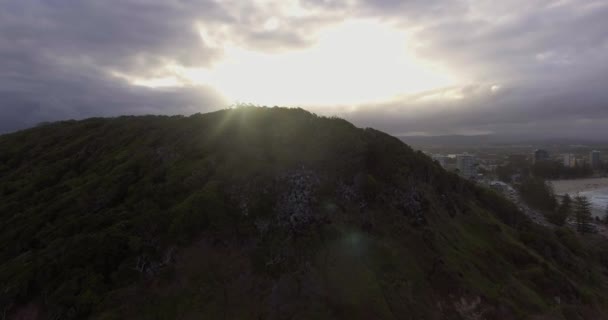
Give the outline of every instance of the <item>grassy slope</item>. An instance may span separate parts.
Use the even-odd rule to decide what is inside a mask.
[[[358,129],[343,120],[318,117],[299,109],[244,108],[188,117],[128,117],[61,122],[0,137],[0,287],[0,308],[15,317],[30,311],[42,317],[83,318],[92,315],[99,319],[131,318],[152,319],[198,318],[391,319],[428,319],[521,318],[539,315],[557,319],[598,319],[605,306],[605,268],[608,255],[602,243],[586,244],[595,239],[582,239],[566,230],[548,230],[531,224],[513,205],[490,191],[483,190],[448,173],[396,139],[372,129]]]

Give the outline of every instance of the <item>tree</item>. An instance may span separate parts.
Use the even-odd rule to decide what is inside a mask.
[[[580,195],[575,197],[575,210],[574,210],[577,226],[577,230],[581,233],[588,233],[591,229],[591,223],[592,219],[591,210],[591,205],[589,201],[586,197]]]
[[[534,164],[531,169],[533,175],[540,178],[547,179],[558,179],[560,176],[560,167],[564,167],[560,163],[553,161],[541,161]]]
[[[549,220],[554,224],[559,226],[563,226],[568,218],[572,213],[572,200],[569,194],[565,194],[562,199],[561,203],[556,211],[553,215],[549,216]]]
[[[544,211],[546,214],[554,211],[557,205],[557,201],[555,197],[554,192],[550,184],[546,183],[543,179],[531,177],[524,180],[520,186],[519,191],[523,200],[529,205],[534,208]]]
[[[608,224],[608,205],[605,210],[605,211],[602,221],[604,224]]]

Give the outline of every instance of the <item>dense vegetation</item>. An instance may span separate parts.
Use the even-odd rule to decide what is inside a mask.
[[[574,214],[577,226],[577,230],[582,233],[589,232],[590,230],[590,224],[592,220],[591,208],[591,204],[587,198],[583,196],[576,196],[574,199]]]
[[[0,307],[1,314],[9,318],[72,319],[200,319],[516,319],[540,315],[548,319],[599,319],[607,306],[605,282],[608,265],[607,245],[590,235],[582,237],[565,228],[551,230],[532,224],[514,205],[492,191],[477,186],[443,170],[424,155],[414,151],[395,138],[372,129],[359,129],[344,120],[320,117],[299,109],[265,108],[240,108],[187,117],[126,117],[54,123],[0,137]]]
[[[547,212],[553,212],[557,206],[557,201],[552,186],[542,179],[533,177],[526,177],[518,186],[519,191],[523,200],[534,208]]]
[[[590,208],[589,200],[583,197],[577,197],[573,208],[571,202],[572,200],[568,194],[562,197],[560,205],[558,197],[555,194],[552,185],[545,179],[566,179],[587,177],[594,173],[588,165],[573,167],[575,168],[566,167],[561,163],[553,161],[541,161],[531,165],[524,160],[520,159],[515,159],[504,166],[499,166],[496,171],[497,177],[504,182],[512,183],[518,191],[523,201],[532,208],[543,213],[547,220],[551,223],[557,226],[562,226],[566,225],[569,218],[574,219],[577,226],[576,228],[578,232],[585,233],[595,230],[591,225],[592,218]],[[511,181],[514,174],[519,176],[517,181]]]

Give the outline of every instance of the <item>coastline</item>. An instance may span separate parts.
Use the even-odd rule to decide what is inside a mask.
[[[554,189],[555,195],[563,195],[567,193],[571,195],[574,195],[580,192],[585,192],[597,190],[602,189],[608,189],[608,178],[588,178],[584,179],[558,180],[551,180],[550,182]]]
[[[561,196],[565,194],[568,194],[573,197],[579,194],[586,197],[590,200],[592,207],[592,215],[602,217],[606,214],[606,212],[608,205],[608,178],[586,178],[588,179],[556,180],[550,181],[556,195]]]

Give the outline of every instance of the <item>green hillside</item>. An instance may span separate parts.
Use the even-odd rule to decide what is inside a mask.
[[[602,239],[577,235],[567,229],[548,229],[532,224],[515,206],[497,194],[451,174],[395,138],[373,129],[360,129],[341,119],[320,117],[300,109],[246,107],[184,117],[149,116],[57,122],[0,137],[0,319],[308,319],[602,319],[608,312],[606,277],[608,270],[608,248]]]

